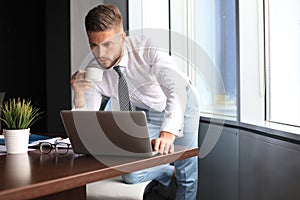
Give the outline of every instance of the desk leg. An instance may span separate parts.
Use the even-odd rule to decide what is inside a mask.
[[[83,187],[80,187],[72,189],[57,193],[42,197],[37,198],[34,200],[50,200],[67,199],[85,200],[86,200],[86,186],[81,186]]]

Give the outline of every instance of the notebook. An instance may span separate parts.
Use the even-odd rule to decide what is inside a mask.
[[[66,133],[70,140],[74,152],[80,154],[103,155],[130,156],[149,157],[158,153],[153,151],[147,125],[146,114],[142,111],[80,111],[62,110],[60,113],[61,117]]]

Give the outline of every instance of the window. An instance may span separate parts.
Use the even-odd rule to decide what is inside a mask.
[[[201,98],[204,102],[202,112],[214,114],[221,114],[233,117],[237,117],[236,107],[237,91],[236,82],[237,68],[236,33],[236,23],[235,0],[218,0],[214,1],[202,0],[196,0],[194,8],[194,40],[208,55],[213,63],[213,66],[207,66],[212,74],[212,76],[206,74],[204,77],[206,82],[212,77],[214,86],[210,88],[210,92],[203,92],[204,91],[203,77],[196,76],[195,82],[200,91]],[[198,52],[194,52],[196,57]]]
[[[168,46],[170,53],[182,67],[181,70],[190,77],[199,90],[202,109],[202,113],[212,114],[217,117],[233,117],[237,122],[250,124],[298,133],[300,132],[300,91],[298,87],[300,83],[300,59],[298,55],[300,51],[300,16],[299,12],[300,4],[299,0],[289,0],[285,1],[277,0],[252,1],[246,0],[191,0],[187,1],[173,0],[166,0],[159,2],[153,0],[153,4],[159,5],[165,12],[160,9],[160,23],[150,15],[158,16],[156,7],[147,5],[153,11],[140,12],[135,9],[135,13],[139,13],[140,17],[133,17],[128,20],[142,29],[147,27],[168,29],[169,33],[163,38],[168,41]],[[151,4],[151,0],[129,0],[129,9],[131,6],[130,2],[138,1],[140,8],[144,9],[143,4]],[[290,126],[276,126],[279,124],[284,124]],[[158,24],[164,24],[163,28]],[[142,19],[142,23],[137,22]]]
[[[298,87],[300,80],[299,65],[300,61],[297,55],[299,52],[299,12],[300,2],[296,0],[281,1],[277,0],[253,1],[243,0],[239,0],[239,18],[240,70],[239,83],[240,93],[239,122],[244,123],[300,134],[299,124],[300,114],[299,100],[300,92]]]
[[[269,121],[283,124],[287,124],[295,126],[300,126],[300,59],[299,55],[300,49],[300,4],[299,0],[289,0],[285,1],[277,0],[268,0],[265,4],[265,25],[266,51],[267,83],[267,116]]]
[[[156,39],[158,41],[164,38],[162,42],[168,41],[164,47],[168,48],[171,55],[179,65],[180,69],[189,76],[199,90],[202,110],[203,113],[234,117],[237,117],[236,108],[236,31],[235,0],[219,0],[215,1],[205,0],[191,0],[187,1],[175,0],[129,0],[129,33],[135,33],[135,30],[142,30],[152,28],[162,32]],[[152,31],[151,37],[155,36],[155,32]]]

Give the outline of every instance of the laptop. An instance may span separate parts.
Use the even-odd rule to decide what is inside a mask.
[[[146,157],[150,157],[158,153],[152,150],[152,147],[149,132],[148,133],[146,114],[142,111],[80,111],[62,110],[60,113],[61,117],[66,133],[70,140],[74,152],[80,154],[102,155],[125,156]]]

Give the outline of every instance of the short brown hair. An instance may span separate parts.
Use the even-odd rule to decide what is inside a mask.
[[[111,29],[115,29],[119,30],[123,28],[122,19],[122,15],[120,11],[116,6],[109,4],[103,4],[95,7],[89,11],[85,18],[85,27],[87,32],[91,31],[92,32],[99,32],[106,31]]]

